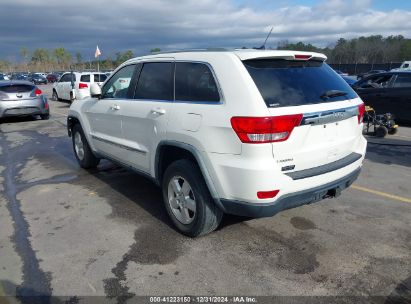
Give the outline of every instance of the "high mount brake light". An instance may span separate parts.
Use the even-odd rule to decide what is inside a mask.
[[[244,143],[251,143],[255,144],[260,143],[267,143],[284,141],[288,139],[293,129],[300,124],[303,116],[302,114],[293,114],[295,115],[290,115],[266,117],[231,117],[231,123],[232,127],[241,141]]]
[[[308,60],[312,57],[311,55],[299,54],[295,54],[294,57],[295,59],[300,60]]]
[[[362,104],[358,105],[358,122],[359,124],[362,123],[365,111],[365,106],[363,102]]]

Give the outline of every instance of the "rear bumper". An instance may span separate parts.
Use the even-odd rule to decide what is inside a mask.
[[[286,195],[271,203],[248,203],[234,200],[220,199],[223,209],[225,213],[256,218],[261,217],[270,217],[284,210],[294,208],[299,206],[316,202],[328,197],[338,196],[341,191],[349,187],[357,178],[362,168],[357,168],[356,170],[342,178],[318,187]]]
[[[0,117],[24,116],[34,115],[47,114],[50,112],[47,106],[46,108],[47,100],[45,97],[37,97],[39,98],[24,100],[2,101],[0,103]]]

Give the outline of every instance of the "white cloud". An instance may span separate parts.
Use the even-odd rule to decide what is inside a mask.
[[[392,35],[400,34],[411,37],[411,12],[402,10],[378,11],[372,9],[370,0],[330,0],[321,2],[313,7],[301,6],[286,7],[275,9],[253,8],[249,6],[239,6],[232,0],[192,0],[172,1],[158,0],[144,1],[122,0],[105,0],[90,2],[79,0],[49,2],[44,0],[15,0],[2,5],[0,24],[0,40],[4,46],[0,52],[0,57],[14,53],[23,46],[31,48],[64,46],[71,51],[92,52],[97,44],[102,48],[103,56],[119,50],[132,49],[138,54],[144,53],[153,47],[159,47],[163,49],[181,47],[223,47],[260,46],[272,24],[274,31],[267,45],[275,45],[277,41],[287,39],[291,41],[300,40],[325,45],[341,37],[349,38],[356,36],[373,34]]]

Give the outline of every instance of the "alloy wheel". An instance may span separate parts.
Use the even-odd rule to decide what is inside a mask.
[[[190,185],[187,180],[180,176],[176,176],[171,178],[168,185],[168,203],[170,207],[172,212],[177,220],[181,223],[187,225],[193,222],[196,214],[196,203],[194,193]]]

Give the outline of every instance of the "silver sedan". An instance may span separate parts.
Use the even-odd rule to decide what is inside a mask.
[[[0,81],[0,118],[15,116],[30,116],[39,115],[43,119],[49,119],[49,107],[47,99],[38,87],[27,81],[17,81],[13,80],[11,81]]]

